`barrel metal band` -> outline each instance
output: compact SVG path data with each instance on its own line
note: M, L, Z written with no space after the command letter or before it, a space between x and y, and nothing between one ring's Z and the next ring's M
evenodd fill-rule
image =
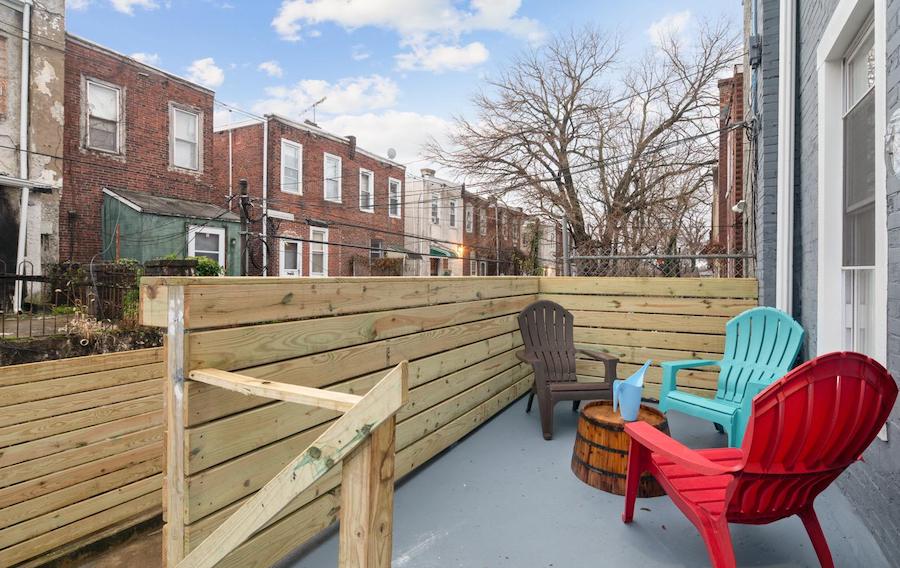
M576 441L580 440L581 441L588 445L599 449L605 451L613 453L624 456L628 456L628 450L623 450L606 446L585 438L581 434L580 432L576 432Z

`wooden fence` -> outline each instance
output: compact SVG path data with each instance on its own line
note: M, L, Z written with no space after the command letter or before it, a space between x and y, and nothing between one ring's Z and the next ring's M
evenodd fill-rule
M532 371L514 357L521 344L515 316L525 306L539 298L558 300L576 313L576 342L620 356L622 375L650 357L657 361L721 355L725 320L756 303L756 281L636 278L585 279L522 277L461 278L369 278L361 279L149 278L142 281L142 319L147 325L168 326L166 487L164 548L167 566L174 566L330 425L337 413L319 408L302 408L228 391L185 379L193 369L216 368L262 379L363 395L390 367L409 359L409 400L396 416L396 473L399 478L438 454L530 389ZM276 518L224 559L218 566L269 566L338 518L340 499L340 467L292 501ZM715 374L695 371L683 376L697 392L713 392ZM584 361L579 368L588 380L597 380L603 371ZM660 380L657 366L649 380Z
M0 367L0 566L36 565L158 515L161 510L163 443L163 350L158 348L5 367Z

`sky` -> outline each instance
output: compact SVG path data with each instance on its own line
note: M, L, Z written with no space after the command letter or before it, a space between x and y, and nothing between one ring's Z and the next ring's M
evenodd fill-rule
M315 109L317 124L338 135L356 135L361 148L386 156L390 147L397 151L396 160L415 170L423 165L419 149L430 135L443 140L454 116L474 117L470 97L484 87L484 80L499 73L518 52L538 47L553 35L590 22L622 38L624 60L638 60L652 47L654 35L665 29L688 35L700 18L727 18L738 30L741 19L741 0L205 0L67 0L67 29L72 33L214 89L217 101L255 114L275 113L298 119L313 118L310 106L323 97L327 99ZM247 118L218 105L215 121L218 125Z

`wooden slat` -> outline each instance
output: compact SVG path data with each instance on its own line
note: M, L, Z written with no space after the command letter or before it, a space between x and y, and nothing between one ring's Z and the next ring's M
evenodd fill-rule
M215 369L201 369L190 372L189 377L193 380L235 392L247 396L254 396L331 410L346 412L361 400L360 396L338 392L264 380L257 379L243 375Z
M109 472L115 471L161 456L163 452L162 442L158 441L153 443L79 465L51 472L47 472L43 475L26 482L0 489L0 510L6 507L71 487Z
M473 323L458 325L371 343L240 370L241 374L260 379L319 388L354 377L383 370L406 360L413 360L449 350L462 345L509 333L518 328L515 316L509 315ZM192 426L266 403L266 399L255 397L246 397L207 385L188 383L186 387L187 415L187 425Z
M574 327L574 337L577 342L651 348L659 348L671 350L700 351L711 353L724 353L725 339L724 335L718 335L694 333L679 333L656 331L646 331L581 327Z
M735 299L663 297L612 295L597 295L547 294L541 293L540 298L557 302L571 311L576 310L651 314L667 314L733 317L757 305L756 299Z
M540 282L541 293L550 294L593 294L713 298L737 298L756 299L758 295L758 283L756 279L708 278L668 278L646 277L541 277Z
M51 399L22 403L15 406L5 408L0 414L0 427L31 422L36 420L75 412L87 409L103 407L107 405L127 400L141 398L162 393L163 379L152 379L144 381L62 396Z
M395 309L538 293L537 278L493 278L451 278L433 279L411 278L340 278L268 279L261 281L250 278L235 279L221 278L203 281L181 278L142 278L142 314L145 325L163 325L163 304L166 299L161 287L180 285L187 286L185 300L190 312L186 315L186 330L271 321L281 321Z
M145 517L157 514L160 509L161 491L157 489L152 492L134 499L115 506L102 512L61 527L32 539L9 548L0 550L0 566L11 566L28 559L112 526L118 525L119 529L124 528L122 522L138 516Z
M718 372L693 369L686 369L678 373L678 384L698 388L715 388L718 378ZM585 359L579 359L576 366L578 374L590 377L605 378L605 367L603 363ZM617 365L617 373L620 378L626 378L641 368L641 365L621 362ZM647 369L645 378L648 383L660 383L662 379L662 369L657 365L653 365Z
M651 314L620 312L613 312L578 310L571 310L574 318L575 324L580 327L598 327L610 329L618 329L698 333L724 335L726 325L730 318L715 316L705 316L697 315L689 316L665 314Z
M124 369L116 369L40 381L31 382L12 386L0 387L0 407L4 407L77 393L148 380L162 377L164 373L163 363L152 363L145 365L132 366Z
M41 477L49 472L55 472L78 465L92 462L98 459L129 451L136 448L149 445L163 439L163 428L159 426L147 429L122 435L116 438L108 439L7 467L0 468L0 488L4 488Z
M157 474L162 472L162 455L158 455L150 460L97 476L63 489L50 493L4 508L0 517L0 529L34 518L43 514L52 512L81 501ZM157 489L162 487L162 481L160 477Z
M157 410L161 410L163 401L162 392L155 395L111 404L25 423L0 428L0 448L14 444L19 444L59 434Z
M5 467L51 455L56 453L83 447L119 437L134 432L160 426L163 418L162 411L158 410L147 413L99 424L94 426L8 447L0 452L0 473Z
M0 367L0 386L7 386L47 380L57 378L105 371L162 362L162 348L150 348L116 353L79 357L50 361Z
M536 300L537 295L531 295L377 312L372 312L343 316L195 332L189 335L189 348L193 368L206 367L228 370L253 366L376 341L517 313Z

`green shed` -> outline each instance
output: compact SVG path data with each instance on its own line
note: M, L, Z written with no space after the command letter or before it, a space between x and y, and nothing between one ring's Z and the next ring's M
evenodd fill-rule
M103 260L114 260L118 258L130 258L143 262L173 255L179 258L193 256L207 256L224 266L226 275L240 275L240 220L237 214L217 205L167 197L161 197L135 191L109 188L103 190L102 221Z

